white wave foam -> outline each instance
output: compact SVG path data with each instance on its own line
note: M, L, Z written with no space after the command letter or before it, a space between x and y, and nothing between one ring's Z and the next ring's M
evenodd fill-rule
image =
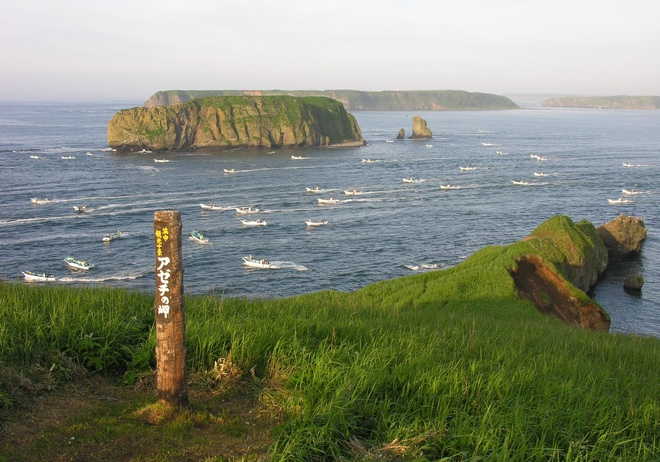
M310 269L303 265L297 264L295 262L285 261L271 261L271 269L293 269L299 271L306 271Z

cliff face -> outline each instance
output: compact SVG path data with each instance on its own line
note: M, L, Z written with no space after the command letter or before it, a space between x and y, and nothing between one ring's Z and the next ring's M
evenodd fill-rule
M405 91L389 91L375 92L351 90L299 91L287 91L273 90L263 91L215 90L197 91L171 90L158 92L151 97L143 106L148 107L165 106L211 96L242 96L289 95L298 97L313 96L325 96L342 102L347 110L378 110L382 111L399 110L482 110L517 109L517 105L507 97L485 93L476 93L453 90Z
M286 96L223 96L197 99L186 103L148 108L136 108L120 111L108 123L108 145L121 152L138 151L142 149L159 150L179 150L205 148L225 149L250 148L313 147L347 144L358 145L364 144L361 131L354 117L346 112L341 103L330 99L317 97L297 98Z
M417 139L423 139L432 138L432 131L428 128L427 123L424 119L419 116L413 116L412 134L410 138Z
M606 96L604 97L565 97L548 99L543 101L543 106L554 107L591 108L614 109L637 109L652 110L660 108L660 96Z

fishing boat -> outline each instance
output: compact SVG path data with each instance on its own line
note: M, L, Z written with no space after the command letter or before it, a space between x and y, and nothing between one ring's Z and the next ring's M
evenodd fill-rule
M344 193L346 195L362 195L363 193L363 191L359 190L345 190Z
M314 227L326 225L329 222L326 220L316 221L310 220L306 220L305 222L308 227Z
M32 204L38 204L36 205L45 204L51 202L51 199L47 198L40 199L36 198L32 198L31 201Z
M237 214L241 215L258 213L260 209L249 207L236 207L235 209L237 213Z
M105 243L109 243L115 239L119 239L122 235L121 231L119 230L116 232L111 234L109 233L105 235L101 240Z
M417 183L421 182L421 180L412 178L403 178L403 183Z
M627 199L619 198L617 199L608 199L608 203L611 204L617 204L632 203L633 201Z
M152 151L150 150L148 150L144 148L142 150L138 151L137 152L137 153L141 153L145 154L152 153Z
M371 159L367 158L368 159L362 159L361 162L364 163L373 163L377 161Z
M324 189L317 187L313 189L308 187L306 187L306 191L309 192L316 193L320 193L325 192L325 189Z
M534 176L541 177L546 177L550 176L549 174L540 172L534 172Z
M440 185L440 189L446 190L455 189L460 189L460 186L453 185L449 184L445 185Z
M223 169L224 173L236 173L237 171L237 170L233 168L231 169Z
M271 267L271 263L264 259L259 259L261 260L254 259L251 254L249 257L242 257L243 263L244 265L255 268L263 269L267 269Z
M88 270L94 267L94 265L90 264L85 260L78 260L72 257L67 257L63 260L72 268L82 270Z
M482 142L482 145L487 147L494 146L495 146L495 144L486 142Z
M512 184L517 185L529 185L530 183L524 180L516 181L518 180L512 180Z
M394 140L391 139L387 139L386 142L389 143L394 143Z
M472 171L477 169L477 168L472 166L468 166L464 167L460 166L459 169L462 171Z
M208 205L200 203L201 204L199 204L202 210L220 210L224 209L220 206L215 205L217 204Z
M73 206L73 208L76 212L81 213L89 213L93 212L94 209L87 206L87 205L84 205L80 206Z
M258 219L254 220L241 220L241 222L244 226L248 227L257 226L265 226L267 225L267 221L262 219Z
M308 157L300 156L291 155L291 159L294 160L299 160L308 159Z
M38 159L41 158L37 155L30 155L30 158L34 159Z
M499 155L504 155L508 154L508 152L502 151L496 151L496 154Z
M201 244L209 244L209 239L199 232L195 230L193 230L190 235L190 239L197 242Z
M169 161L169 159L154 159L154 162L159 163L168 163Z
M335 204L340 202L340 200L339 199L335 199L331 197L332 198L326 199L318 198L317 200L319 204Z
M634 167L634 164L628 163L623 163L623 167L630 168L630 167Z
M639 191L635 191L635 190L631 188L630 190L626 189L622 189L622 194L625 195L632 195L643 194L643 193Z
M61 156L61 159L67 160L74 159L77 157L70 155L68 156Z
M22 271L25 280L29 282L54 282L58 279L53 275L45 272L39 273L35 273L31 271Z
M266 155L276 155L276 151L270 151L266 153L268 154Z

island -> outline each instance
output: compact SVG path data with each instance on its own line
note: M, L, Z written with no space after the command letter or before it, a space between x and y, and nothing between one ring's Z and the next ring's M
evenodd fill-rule
M517 105L507 97L493 94L455 90L392 91L327 90L319 91L311 91L295 90L291 91L275 90L171 90L157 92L146 101L143 106L151 108L161 106L167 106L210 96L248 96L287 95L299 97L316 96L323 96L340 101L347 110L358 111L415 111L460 110L495 110L518 109Z
M608 109L633 109L654 110L660 108L660 96L603 96L581 97L560 97L543 100L543 106L552 107L587 108Z
M365 144L359 125L353 116L347 112L341 103L326 97L258 96L243 95L206 97L168 106L140 107L119 111L108 123L108 145L119 152L160 151L173 151L203 149L225 150L243 148L264 148L268 149L292 147L359 146Z

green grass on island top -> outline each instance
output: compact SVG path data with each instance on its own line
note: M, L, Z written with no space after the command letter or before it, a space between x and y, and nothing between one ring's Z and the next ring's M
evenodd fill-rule
M172 415L157 407L154 390L155 346L153 295L114 289L0 283L0 461L52 459L57 460L333 460L660 461L660 339L581 330L539 313L531 302L521 300L507 271L517 255L528 250L529 244L522 242L506 247L487 247L456 267L373 284L353 293L327 291L276 300L229 299L214 295L186 297L187 355L191 408Z

